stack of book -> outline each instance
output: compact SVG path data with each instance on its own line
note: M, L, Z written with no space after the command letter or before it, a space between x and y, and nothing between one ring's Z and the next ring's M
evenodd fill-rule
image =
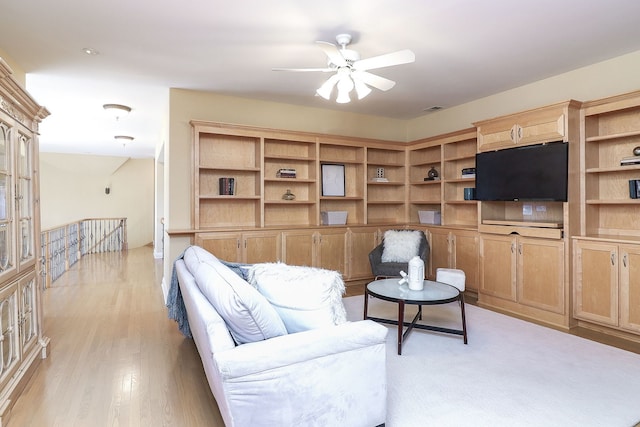
M475 178L476 174L476 168L463 168L461 172L461 177L464 178Z
M284 169L279 169L276 175L279 178L296 178L296 169L290 168L282 168Z
M235 187L235 179L232 177L223 177L219 178L219 194L222 195L234 195Z

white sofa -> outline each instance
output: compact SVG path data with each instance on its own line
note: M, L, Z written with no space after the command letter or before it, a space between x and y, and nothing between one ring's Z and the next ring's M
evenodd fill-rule
M294 328L283 309L292 309L284 303L277 307L265 297L259 286L249 284L237 271L200 247L191 245L175 263L171 288L180 287L170 291L167 303L171 317L181 323L175 314L175 305L183 302L188 323L181 324L182 332L193 337L201 358L206 376L226 426L275 426L370 427L384 424L386 415L386 397L385 340L387 328L369 320L348 322L343 319L327 324L326 309L305 308L293 316L305 316L308 312L312 323L319 322L313 329L290 333L285 329ZM305 291L313 298L322 293ZM344 310L340 299L338 309Z

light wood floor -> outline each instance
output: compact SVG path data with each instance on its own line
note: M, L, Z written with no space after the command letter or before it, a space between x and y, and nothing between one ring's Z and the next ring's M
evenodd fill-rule
M36 426L40 427L61 426L168 426L177 427L224 426L215 402L206 381L199 356L192 340L183 338L172 320L168 319L161 288L162 272L161 260L154 260L151 247L130 250L127 254L113 253L86 256L43 294L45 333L51 339L50 354L41 364L12 410L8 423L10 427Z

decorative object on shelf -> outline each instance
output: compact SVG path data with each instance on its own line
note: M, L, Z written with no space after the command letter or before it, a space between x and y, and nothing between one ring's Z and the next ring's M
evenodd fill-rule
M441 223L441 212L436 210L419 210L418 212L419 220L421 224L425 224L440 225Z
M633 154L636 156L640 156L640 146L633 148Z
M475 188L464 188L463 192L464 200L475 200Z
M290 189L287 189L285 193L283 194L282 199L287 200L293 200L295 199L295 195L292 193Z
M627 157L623 157L620 162L621 167L622 166L635 165L640 164L640 156L631 156Z
M345 197L345 166L342 164L321 164L322 178L322 196L338 196Z
M640 198L640 180L635 180L631 179L633 180L629 180L629 188L630 198L632 199L636 199Z
M378 167L376 170L376 175L373 179L372 177L372 181L377 182L388 182L388 180L385 176L385 168L381 167Z
M292 168L282 168L277 171L276 176L276 177L281 178L296 178L297 176L296 169Z
M235 189L235 179L232 177L223 177L219 178L219 194L222 195L234 195Z
M439 180L439 174L435 167L431 167L428 172L426 178L424 178L424 181Z
M347 221L348 211L321 211L321 219L323 225L345 225Z

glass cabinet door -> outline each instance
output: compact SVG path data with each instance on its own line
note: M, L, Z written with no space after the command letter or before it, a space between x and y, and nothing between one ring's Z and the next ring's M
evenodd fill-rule
M4 385L10 376L19 359L17 337L18 332L17 325L17 310L16 291L17 287L14 282L14 285L10 286L0 294L0 386Z
M17 181L18 180L16 200L17 216L19 226L18 233L18 254L20 263L23 264L34 259L34 246L35 242L33 218L33 203L32 205L33 193L32 148L32 140L27 136L20 133L18 137Z
M34 343L37 334L37 330L36 289L36 285L35 274L33 273L21 280L20 287L20 316L19 320L20 326L20 340L23 352L27 351L30 344Z
M0 276L4 275L7 271L11 270L15 267L15 263L13 243L14 239L13 208L13 197L11 149L11 127L2 121L0 116Z

